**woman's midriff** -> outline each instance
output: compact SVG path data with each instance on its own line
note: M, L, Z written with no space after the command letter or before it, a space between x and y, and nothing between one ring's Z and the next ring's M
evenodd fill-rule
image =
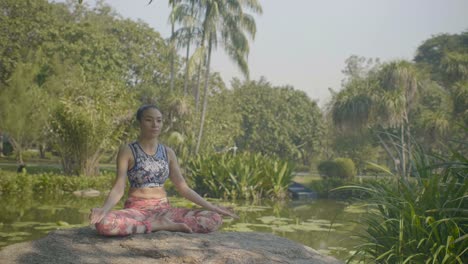
M141 198L148 199L159 199L167 197L166 190L162 187L154 187L150 188L130 188L129 193L129 197Z

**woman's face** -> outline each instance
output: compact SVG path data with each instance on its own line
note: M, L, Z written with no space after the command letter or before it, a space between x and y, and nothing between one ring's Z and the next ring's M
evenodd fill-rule
M159 135L162 128L163 123L162 119L162 115L159 110L158 110L154 108L149 108L144 111L141 118L140 123L140 131L143 136L153 137L157 137Z

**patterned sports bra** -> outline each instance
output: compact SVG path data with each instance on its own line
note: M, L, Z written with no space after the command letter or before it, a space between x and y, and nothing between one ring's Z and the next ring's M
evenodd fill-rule
M128 144L133 153L135 165L128 170L127 174L131 188L159 187L162 186L169 176L169 165L167 153L165 146L159 143L156 148L156 153L153 155L149 155L144 152L140 144L136 140L135 142Z

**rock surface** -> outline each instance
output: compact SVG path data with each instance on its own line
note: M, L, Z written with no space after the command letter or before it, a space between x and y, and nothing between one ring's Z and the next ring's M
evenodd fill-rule
M48 236L38 240L10 245L0 250L0 263L45 263L49 264L76 263L107 263L118 264L129 263L134 264L157 263L208 263L215 264L244 263L260 264L265 263L343 263L333 258L322 255L313 249L284 238L270 234L251 232L217 232L209 234L196 234L174 233L163 231L147 234L142 234L125 237L99 237L91 227L52 231Z

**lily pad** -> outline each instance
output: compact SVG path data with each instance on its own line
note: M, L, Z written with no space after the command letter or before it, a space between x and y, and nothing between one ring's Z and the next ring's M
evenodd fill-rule
M280 224L284 224L283 222L290 221L294 221L293 219L280 217L270 216L262 216L264 217L257 218L257 219L266 224L272 224L274 222L281 222Z
M37 226L33 228L36 230L48 230L57 229L60 227L57 225L46 225L42 226Z
M14 232L10 233L0 232L0 237L12 237L27 236L31 235L31 233L25 232Z
M25 240L25 238L20 236L16 236L18 237L10 237L9 236L8 241L21 241Z
M330 225L331 223L331 221L323 219L309 219L305 221L317 224L326 225Z
M264 211L270 209L270 207L254 206L238 206L240 207L235 207L235 210L246 212L259 212Z
M322 224L319 224L311 222L304 222L300 224L291 225L292 228L296 230L307 231L313 231L322 232L335 231L335 229L329 227Z
M28 221L24 222L15 222L10 225L17 228L33 226L35 225L39 225L40 223L41 222Z
M60 226L69 226L70 224L64 221L57 221L57 225Z
M367 205L363 204L352 204L344 209L344 212L349 213L353 213L360 214L365 213L369 210L367 210Z
M273 231L284 232L296 232L296 230L292 228L292 225L283 225L281 226L273 226L271 227Z
M228 231L245 232L251 232L255 231L253 230L248 227L250 225L247 223L238 223L229 227L223 228L224 231Z

